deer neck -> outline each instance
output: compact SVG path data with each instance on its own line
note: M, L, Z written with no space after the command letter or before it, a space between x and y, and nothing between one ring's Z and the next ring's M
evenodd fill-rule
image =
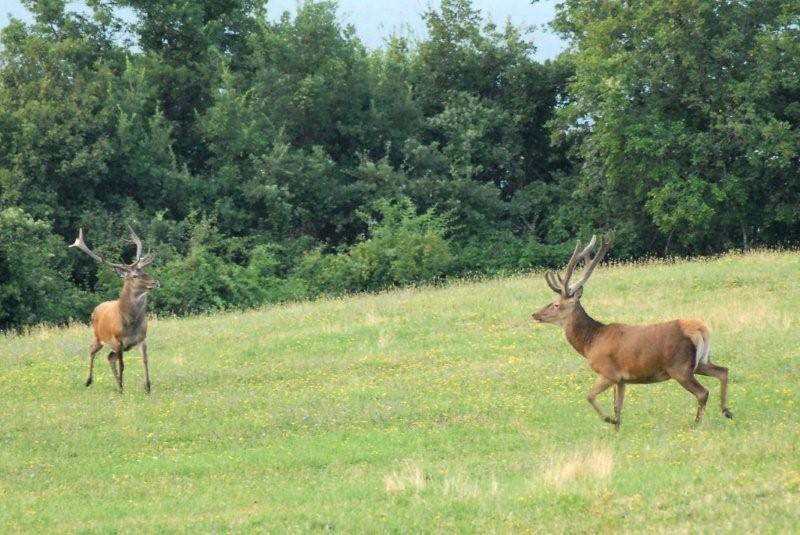
M123 287L118 302L123 325L126 331L130 331L135 330L143 324L146 320L147 292L138 293L126 282Z
M579 301L564 326L564 331L567 339L577 352L585 357L588 350L591 346L597 335L605 325L597 321L587 314Z

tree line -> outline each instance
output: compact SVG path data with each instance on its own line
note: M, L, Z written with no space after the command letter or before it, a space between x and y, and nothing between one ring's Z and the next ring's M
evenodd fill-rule
M11 21L0 33L0 329L86 318L99 299L114 297L120 285L114 277L66 248L82 226L93 249L108 257L130 257L126 225L131 224L157 254L152 270L164 286L150 297L156 312L183 314L388 287L472 273L490 273L558 264L569 252L575 236L615 228L617 257L712 254L736 247L792 245L800 238L800 1L665 0L635 1L567 0L559 5L554 27L571 45L553 61L534 59L536 33L525 27L493 24L466 0L445 0L423 14L428 34L418 40L394 34L381 47L369 48L338 18L336 2L303 0L295 14L270 19L263 1L89 0L87 12L69 11L65 0L27 0L34 22Z

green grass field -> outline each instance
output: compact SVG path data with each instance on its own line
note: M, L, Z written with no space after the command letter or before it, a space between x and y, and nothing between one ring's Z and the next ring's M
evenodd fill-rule
M0 337L0 530L4 532L362 532L738 532L797 532L800 528L800 281L800 256L796 253L756 253L696 262L601 266L587 286L582 303L599 320L645 323L693 315L713 329L712 360L731 369L730 404L736 419L730 422L719 414L719 382L700 377L712 393L704 423L694 428L695 398L674 382L628 387L621 432L601 422L584 398L595 377L556 327L532 324L529 315L553 297L540 274L274 307L252 312L151 321L149 339L153 394L143 394L141 361L135 349L126 355L126 392L118 394L105 358L99 355L94 386L83 387L90 334L88 326L34 330L26 335ZM611 391L600 398L610 411Z

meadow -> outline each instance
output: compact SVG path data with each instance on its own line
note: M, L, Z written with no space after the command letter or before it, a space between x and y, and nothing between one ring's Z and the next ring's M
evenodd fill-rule
M695 398L674 382L629 386L620 433L600 421L584 397L595 376L555 326L532 324L530 314L554 298L540 273L271 307L256 311L152 320L148 337L153 393L143 393L141 360L135 350L126 354L126 392L118 394L103 352L98 358L94 385L84 388L90 332L86 325L34 329L24 334L0 336L0 531L110 533L196 532L491 533L524 532L796 532L800 527L800 328L800 256L795 252L755 252L703 260L599 266L581 300L589 313L601 321L652 322L687 316L700 318L712 328L712 361L730 368L730 405L736 418L730 422L719 413L719 382L700 376L711 394L704 423L694 426ZM611 391L599 398L610 411Z

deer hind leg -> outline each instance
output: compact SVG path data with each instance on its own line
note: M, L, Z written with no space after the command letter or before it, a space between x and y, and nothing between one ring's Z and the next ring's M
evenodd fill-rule
M673 376L673 378L687 390L694 394L698 401L698 407L695 420L695 423L699 424L702 420L705 408L709 395L708 390L703 387L697 380L691 372L686 375L680 376Z
M111 351L108 356L108 361L115 379L117 383L120 393L123 389L121 375L118 369L117 363L121 361L121 352Z
M625 388L625 383L619 382L614 385L614 410L615 428L618 432L621 424L621 413L624 400Z
M619 421L606 414L597 402L596 397L616 383L613 381L603 376L599 376L596 381L587 394L587 400L595 410L602 421L617 426Z
M93 381L93 369L95 357L97 352L102 348L102 344L99 339L95 338L92 343L90 347L88 374L85 383L86 388L91 385Z
M722 413L726 418L733 419L733 414L727 406L727 403L728 369L724 367L715 365L709 362L709 363L700 363L694 372L701 375L715 377L721 382L720 401L720 405Z

